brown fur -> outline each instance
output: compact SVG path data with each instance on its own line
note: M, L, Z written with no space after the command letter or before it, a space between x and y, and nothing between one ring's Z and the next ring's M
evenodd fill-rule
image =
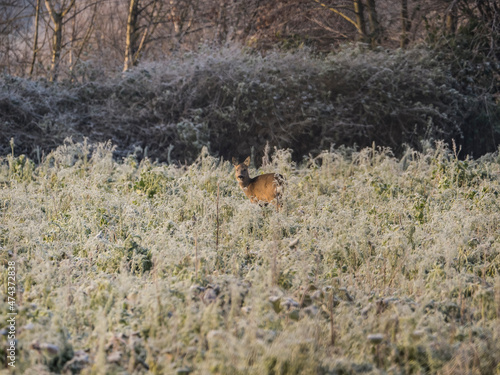
M233 159L233 163L235 170L235 175L240 187L248 198L250 199L252 203L263 202L271 203L275 204L277 208L281 205L281 198L283 186L283 178L280 174L270 173L257 176L253 178L249 177L248 168L250 164L250 156L242 163L238 163L234 157Z

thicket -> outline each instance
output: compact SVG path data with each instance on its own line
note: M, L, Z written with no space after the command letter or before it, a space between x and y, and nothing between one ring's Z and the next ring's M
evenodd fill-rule
M261 152L266 145L292 149L294 161L310 153L316 155L334 145L369 146L374 142L378 145L391 147L399 156L407 145L421 151L422 140L454 140L463 150L462 155L470 154L476 156L495 151L499 138L499 109L492 96L479 88L469 76L456 78L447 62L434 52L423 49L388 51L380 49L366 50L359 44L325 56L312 56L307 52L270 52L264 55L239 48L213 50L206 48L158 63L142 64L139 68L109 77L95 68L84 81L54 83L4 76L0 82L0 150L3 155L10 151L9 141L14 136L17 151L33 156L54 148L69 136L80 141L86 136L91 142L111 140L117 147L118 155L124 156L132 152L164 161L192 162L205 145L213 155L228 157Z
M0 159L0 262L2 269L0 288L6 290L7 261L16 261L17 287L17 369L20 373L145 374L328 374L385 373L494 374L500 370L500 158L497 152L476 160L459 160L458 152L439 143L419 153L408 148L401 158L395 158L388 149L368 148L358 151L340 147L296 164L291 161L291 151L279 150L263 158L267 161L260 172L277 171L287 177L283 211L251 204L235 183L231 164L209 155L205 149L189 167L139 161L132 155L118 163L111 145L67 142L37 164L24 156L9 155ZM5 330L0 337L0 366L5 367ZM5 297L0 298L0 312L6 317L9 306Z

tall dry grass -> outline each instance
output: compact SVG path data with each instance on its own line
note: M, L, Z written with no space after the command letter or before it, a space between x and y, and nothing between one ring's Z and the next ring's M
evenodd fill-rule
M500 369L500 214L499 205L500 159L497 152L476 160L462 160L442 143L424 146L423 153L408 148L401 159L393 157L390 150L373 147L360 150L335 148L295 165L287 149L265 155L261 172L276 171L286 176L287 184L283 211L251 204L238 189L230 163L210 156L204 149L193 164L185 167L136 160L133 156L115 161L111 144L66 143L36 164L27 158L9 155L0 159L0 253L2 268L15 259L18 279L18 373L80 373L84 374L143 373L292 374L385 373L496 374ZM5 317L9 307L3 296L0 309ZM1 279L2 296L6 290L6 270ZM0 355L2 367L6 366L4 354ZM6 339L2 336L2 353Z

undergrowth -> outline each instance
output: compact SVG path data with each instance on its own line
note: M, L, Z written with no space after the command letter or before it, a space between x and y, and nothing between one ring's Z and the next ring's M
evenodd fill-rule
M114 147L110 143L94 145L69 141L41 159L40 164L13 154L0 158L0 260L2 268L0 309L3 317L7 316L7 262L16 261L17 287L17 374L79 373L86 374L150 373L235 374L334 374L500 373L500 158L496 152L477 160L458 158L458 152L439 143L420 152L408 148L401 158L394 157L389 149L374 147L357 150L345 148L332 149L294 164L287 149L265 156L262 169L254 173L277 171L287 179L283 210L251 204L237 186L231 164L203 150L194 163L182 167L137 159L131 155L119 161L113 158ZM6 337L4 332L0 353L1 366L6 368Z

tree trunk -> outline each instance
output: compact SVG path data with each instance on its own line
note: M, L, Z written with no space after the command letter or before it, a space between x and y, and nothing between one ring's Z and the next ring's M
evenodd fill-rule
M446 15L446 33L449 35L455 35L457 28L458 11L457 6L457 2L453 1L450 6Z
M139 7L140 0L130 0L129 11L127 21L125 56L123 72L138 64L139 58L144 48L150 40L151 35L153 35L158 25L161 21L163 3L158 0L153 0L142 8ZM143 25L139 26L139 15L141 15L141 20ZM139 31L142 27L143 31Z
M56 11L56 7L51 3L51 0L45 0L46 7L49 11L50 17L54 25L53 31L52 44L52 51L51 66L50 81L56 81L58 76L58 71L60 59L62 48L62 36L63 22L64 18L72 8L75 4L75 0L71 0L70 4L66 7L64 7L65 4L62 5L59 11Z
M62 18L60 14L56 13L53 20L54 24L54 32L52 40L52 48L51 71L51 76L50 81L57 81L59 64L61 54L62 44Z
M356 17L356 21L357 27L361 41L366 41L366 29L364 15L364 8L361 0L354 0L354 10Z
M409 19L408 6L408 0L401 0L401 18L402 32L401 36L400 43L401 48L405 48L408 45L409 41L408 33L409 33L411 27L411 23Z
M373 47L374 46L380 43L382 31L380 24L378 20L378 16L377 16L375 0L367 0L368 16L370 27L370 39Z
M137 59L135 58L137 50L138 32L138 20L139 0L130 0L127 22L126 38L125 55L124 66L123 71L126 71L137 64Z
M34 71L34 66L36 62L36 59L38 51L38 38L39 26L40 4L41 0L37 0L36 4L35 13L35 24L33 48L33 53L32 62L31 62L29 75L32 76Z

